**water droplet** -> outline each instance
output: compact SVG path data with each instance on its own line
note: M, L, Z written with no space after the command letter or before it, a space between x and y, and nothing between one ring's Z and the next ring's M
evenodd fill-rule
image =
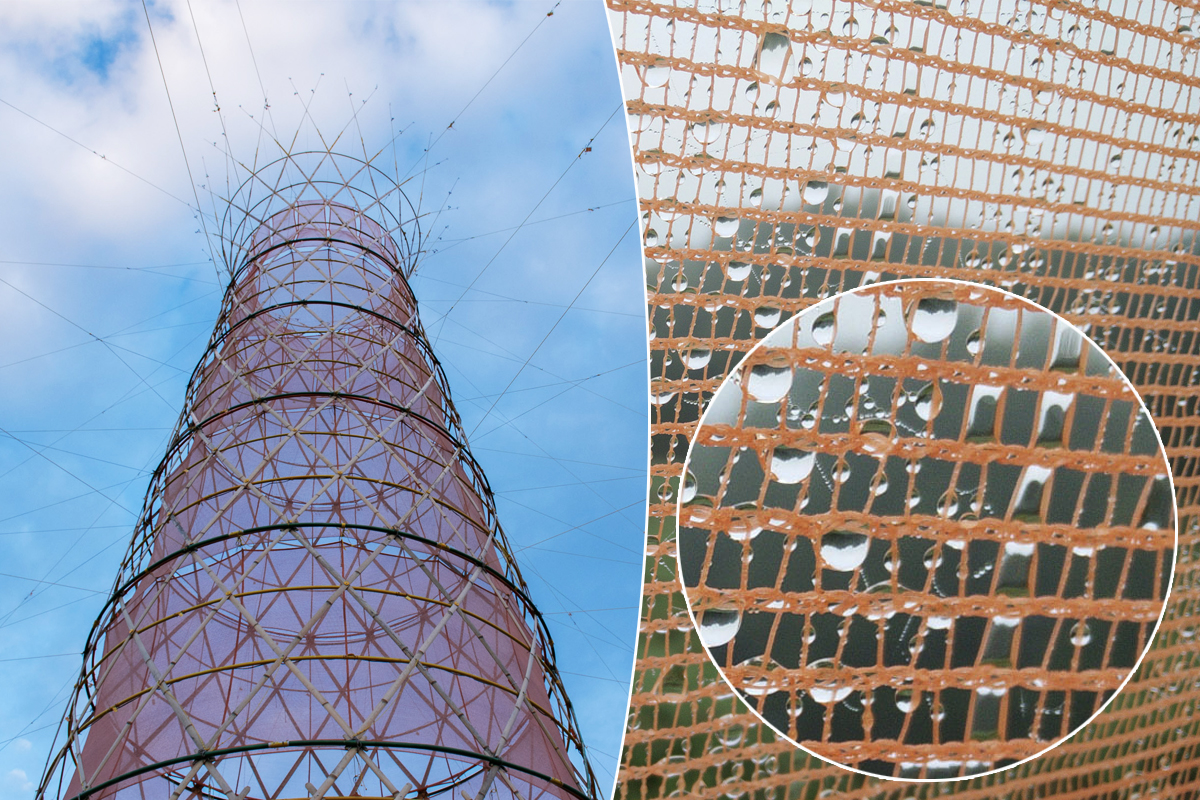
M752 266L750 263L738 261L730 261L725 269L725 273L729 280L737 282L745 280L751 274Z
M713 648L727 643L732 640L740 628L742 617L740 612L736 609L710 609L703 612L700 616L698 633L704 646L708 648Z
M739 688L748 696L764 696L775 690L772 679L767 675L762 675L756 678L745 680ZM740 663L738 666L744 668L754 668L761 669L767 672L782 669L782 665L769 658L763 657L754 657Z
M713 230L716 236L724 238L728 238L732 237L737 233L740 223L740 219L736 217L727 217L723 216L715 219L713 223Z
M820 554L826 568L836 571L851 572L861 566L865 559L869 548L870 540L867 534L845 530L834 530L824 534L821 539Z
M917 302L912 318L911 329L915 337L924 343L936 343L944 340L953 332L957 319L957 302L952 299L933 297L924 297Z
M757 188L752 191L749 196L749 201L751 205L757 207L761 206L763 198L763 192L761 188Z
M736 541L749 541L761 533L762 527L757 520L757 507L755 503L749 502L734 507L750 514L743 516L737 516L732 519L726 532L729 537Z
M927 422L941 412L943 397L939 382L935 382L929 384L919 391L913 403L913 408L918 417Z
M814 340L818 345L827 346L831 344L833 340L835 323L835 316L832 312L828 312L818 317L814 322L812 328L812 335Z
M643 68L641 72L642 81L647 86L653 88L664 86L669 79L671 71L670 67L665 65L651 65Z
M704 144L709 144L718 140L724 131L724 125L720 122L711 120L693 123L689 129L692 136L698 141Z
M851 687L845 686L834 680L828 680L818 683L807 691L814 701L826 705L839 702L845 699L852 691ZM819 659L808 666L808 670L820 670L833 669L835 665L832 659Z
M980 331L976 330L969 335L966 341L966 349L971 356L978 355L982 348L982 339Z
M795 484L800 482L811 474L815 461L815 453L780 447L773 449L771 457L770 466L771 479L783 484Z
M702 369L710 363L712 355L712 351L705 348L694 348L680 353L681 359L686 367L690 370Z
M689 470L685 476L683 490L681 496L681 502L685 504L691 502L697 496L698 490L698 483L694 474Z
M802 200L807 205L819 205L823 203L827 197L829 192L828 182L816 180L809 180L805 185L802 195Z
M755 310L754 315L755 322L757 326L767 328L774 328L779 322L782 315L782 310L778 308L768 306L764 306Z
M911 713L914 705L914 692L910 689L901 689L896 691L895 696L895 705L898 710L906 714Z
M771 76L780 77L790 54L791 46L790 40L786 35L775 32L768 32L763 35L760 40L757 62L758 69Z
M925 619L928 628L936 630L946 630L951 627L953 620L951 617L946 617L932 616Z
M1092 636L1089 626L1086 622L1081 621L1075 624L1071 629L1070 640L1075 647L1083 647L1090 643Z
M776 366L769 364L755 364L750 370L746 388L749 395L753 400L762 403L772 403L780 401L791 391L793 375L791 366Z

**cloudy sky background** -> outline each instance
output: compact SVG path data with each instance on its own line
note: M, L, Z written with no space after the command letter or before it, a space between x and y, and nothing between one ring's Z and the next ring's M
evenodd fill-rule
M189 375L210 334L223 288L203 234L183 153L205 213L246 173L239 165L275 156L265 129L315 145L356 118L346 149L361 153L358 128L372 151L403 130L384 163L421 176L408 185L427 213L428 251L413 280L424 322L447 372L476 456L486 470L533 597L548 619L563 673L604 793L612 784L628 692L643 543L646 435L645 340L631 168L611 46L600 0L364 3L242 2L162 0L148 5L161 71L141 2L16 0L0 6L0 334L0 795L0 799L28 797L39 779L80 662L78 654L123 556L148 481L177 417Z

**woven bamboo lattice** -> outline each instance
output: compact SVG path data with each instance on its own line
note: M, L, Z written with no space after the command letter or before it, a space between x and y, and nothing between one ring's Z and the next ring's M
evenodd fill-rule
M1197 5L1193 2L841 2L701 3L607 0L626 101L645 231L652 384L652 485L643 610L632 699L618 788L620 798L744 796L800 800L947 796L975 800L1002 798L1192 798L1200 775L1200 724L1192 716L1200 697L1200 658L1195 645L1199 540L1195 436L1200 362L1200 264L1196 236L1200 214L1200 79L1197 75ZM953 783L903 785L858 775L813 758L772 734L720 681L690 623L675 571L675 502L690 437L707 399L736 362L772 327L817 300L870 281L903 277L942 277L997 284L1065 316L1111 355L1141 393L1166 445L1177 493L1180 541L1172 598L1151 651L1121 694L1094 722L1044 757L994 775Z
M1085 723L1120 687L1151 640L1167 594L1176 538L1169 469L1151 420L1118 370L1070 324L1014 295L970 283L905 281L868 286L817 304L780 326L741 362L710 401L688 458L678 538L682 580L701 638L725 678L774 729L824 758L875 774L922 779L949 779L1011 765L1045 750Z
M468 798L594 798L599 794L554 663L552 644L496 518L491 490L469 450L440 365L430 349L407 278L415 260L412 211L396 183L366 161L320 152L289 154L257 170L235 194L223 224L223 254L232 277L212 339L194 374L167 455L154 474L143 512L113 591L88 637L83 667L37 797L260 800L268 798Z

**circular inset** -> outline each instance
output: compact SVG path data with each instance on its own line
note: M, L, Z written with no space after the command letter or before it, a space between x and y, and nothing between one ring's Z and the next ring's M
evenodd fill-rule
M1077 731L1117 694L1150 644L1169 592L1175 549L1175 506L1169 468L1152 419L1119 369L1078 329L1053 313L1007 292L956 281L910 280L868 286L825 300L784 323L753 350L713 396L691 447L680 505L678 542L681 580L701 639L725 679L772 728L822 758L869 774L916 780L946 780L1002 769L1038 755Z

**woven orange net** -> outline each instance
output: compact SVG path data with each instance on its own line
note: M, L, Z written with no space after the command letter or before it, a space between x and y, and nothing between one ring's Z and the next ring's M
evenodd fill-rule
M1167 593L1176 539L1169 470L1150 419L1117 369L1070 324L1018 297L964 282L906 281L869 286L815 305L772 332L733 372L711 400L689 454L678 536L682 580L701 638L724 677L773 729L833 762L889 777L943 779L985 772L1037 755L1084 724L1119 688L1150 641Z
M1200 105L1196 3L954 2L699 3L607 0L625 92L645 229L653 405L651 514L638 660L618 792L622 798L751 796L776 798L959 797L1191 797L1200 772L1200 729L1191 716L1200 695L1200 658L1195 653L1196 553L1200 553L1195 438L1200 360L1195 354L1200 306L1200 189ZM854 774L809 756L775 735L718 678L687 615L676 572L675 514L688 444L705 404L732 367L776 324L822 298L875 280L937 276L998 285L1063 315L1109 353L1141 393L1158 426L1174 475L1181 533L1174 589L1153 648L1128 685L1102 714L1046 756L1001 773L952 784L902 785Z

